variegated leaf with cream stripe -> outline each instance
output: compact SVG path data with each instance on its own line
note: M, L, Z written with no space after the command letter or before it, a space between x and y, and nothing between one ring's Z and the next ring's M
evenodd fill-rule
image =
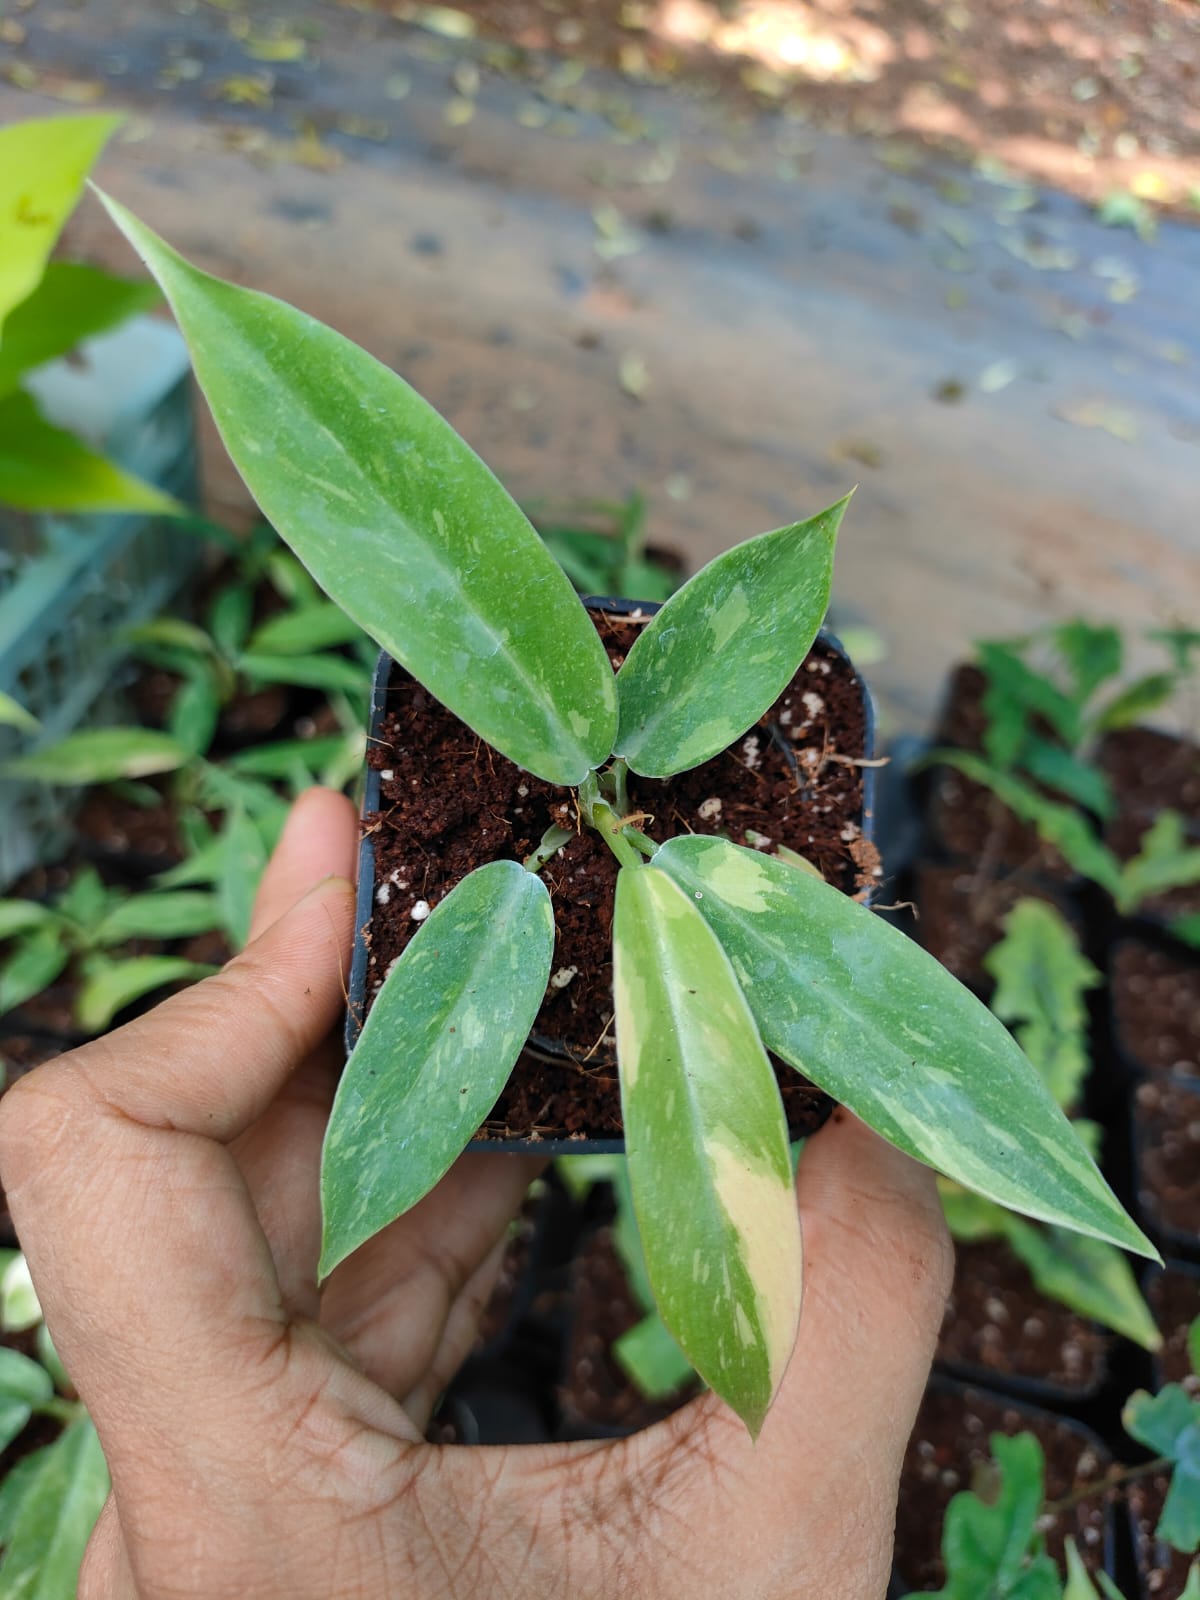
M619 727L615 749L636 773L662 778L689 769L718 754L749 729L782 693L812 645L828 607L837 532L849 497L810 519L742 542L711 561L662 606L638 637L618 675Z
M566 577L519 508L476 454L414 389L352 342L278 299L223 282L190 265L123 207L101 195L111 215L160 282L187 341L198 377L230 455L260 507L327 595L446 706L496 749L547 782L574 786L611 754L617 716L615 679L600 639Z
M354 1249L416 1203L441 1179L493 1106L525 1042L547 987L553 950L554 926L549 894L542 880L513 861L497 861L481 867L462 880L421 926L383 982L341 1079L326 1132L321 1173L323 1232L320 1273L323 1278Z
M1157 1253L1122 1208L1035 1070L1003 1025L922 948L834 888L773 859L720 839L695 836L671 839L653 859L691 898L728 953L766 1045L831 1094L898 1147L978 1193L1027 1214L1154 1258Z
M695 1369L757 1435L794 1346L801 1301L802 1250L784 1115L774 1075L728 957L690 900L667 876L650 866L622 868L618 878L614 923L614 993L622 1107L631 1188L649 1279L664 1322Z

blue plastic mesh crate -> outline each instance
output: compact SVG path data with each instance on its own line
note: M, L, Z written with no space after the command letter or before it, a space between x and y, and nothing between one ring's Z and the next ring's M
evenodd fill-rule
M0 510L0 688L25 706L43 724L34 744L49 744L82 726L100 726L123 720L124 630L160 611L197 566L200 542L172 525L171 519L140 516L32 517ZM49 417L107 451L122 464L190 503L196 500L197 459L187 349L173 326L153 318L140 318L86 346L84 363L55 363L37 373L31 384ZM49 859L67 843L76 792L26 782L0 781L0 890L38 861ZM0 727L0 759L30 745L28 737Z

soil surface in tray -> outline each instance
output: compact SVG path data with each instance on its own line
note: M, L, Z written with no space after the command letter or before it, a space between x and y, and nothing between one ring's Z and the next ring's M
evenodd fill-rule
M1139 1085L1134 1096L1136 1139L1139 1155L1138 1198L1152 1226L1200 1242L1200 1090L1177 1081L1157 1080Z
M928 812L928 823L933 837L948 854L970 861L981 880L1003 873L1018 872L1056 881L1069 880L1073 875L1057 849L1042 842L1033 826L1020 820L983 786L948 768L935 772ZM966 663L954 671L934 742L977 753L982 751L987 718L982 703L987 679L978 667Z
M368 1002L419 925L412 911L436 905L469 871L488 860L526 858L552 824L576 828L573 792L541 782L490 749L401 669L394 668L382 736L367 758L381 773L381 811L367 820L376 847L376 901L369 929ZM664 783L645 783L630 775L630 804L654 815L644 828L658 841L683 833L725 834L739 844L756 834L800 852L848 894L863 891L879 881L878 853L862 835L862 758L865 738L865 707L858 680L835 652L819 640L791 683L759 724L729 751ZM579 831L542 872L553 899L557 935L551 982L533 1032L566 1046L572 1060L527 1051L483 1130L485 1137L615 1137L622 1132L611 1032L611 929L617 862L599 836ZM776 1065L794 1135L814 1130L828 1113L829 1102L788 1067ZM637 635L638 621L600 616L596 625L616 666Z
M1151 729L1133 728L1108 734L1097 751L1097 763L1108 776L1118 811L1105 833L1108 844L1122 860L1137 854L1144 832L1165 808L1182 813L1191 844L1200 843L1200 746ZM1149 916L1166 919L1200 909L1200 885L1190 885L1150 899L1140 909Z
M927 1390L903 1463L898 1511L895 1556L897 1570L911 1589L939 1589L945 1580L939 1547L945 1511L955 1493L972 1487L973 1473L990 1459L990 1436L998 1431L1009 1436L1025 1430L1036 1434L1046 1456L1046 1499L1055 1501L1103 1475L1109 1460L1086 1438L1067 1425L972 1389L960 1390L939 1385ZM1064 1541L1073 1535L1089 1570L1098 1570L1104 1562L1104 1500L1098 1495L1055 1518L1046 1530L1047 1547L1062 1569L1065 1564Z
M988 1371L996 1376L1032 1380L1075 1392L1091 1390L1103 1377L1107 1340L1093 1324L1038 1291L1027 1270L1007 1246L999 1243L957 1244L955 1277L939 1340L937 1358L941 1362Z
M959 980L983 995L989 995L995 986L983 963L987 954L1004 936L1004 920L1020 899L1030 897L1047 901L1061 911L1063 905L1043 889L1014 878L998 880L982 877L968 865L939 865L926 863L916 869L913 894L918 910L917 932L923 946Z
M1170 1483L1168 1474L1156 1474L1131 1484L1127 1494L1136 1526L1135 1552L1145 1594L1156 1600L1179 1600L1184 1593L1193 1559L1154 1539L1154 1532L1163 1509Z
M567 1431L578 1436L593 1428L607 1434L614 1430L633 1432L652 1425L683 1404L699 1390L699 1380L680 1388L675 1394L661 1401L648 1400L628 1377L613 1355L613 1345L645 1315L631 1289L608 1228L600 1229L585 1243L576 1261L571 1329L559 1399Z
M1113 957L1111 988L1115 1033L1124 1053L1134 1066L1151 1075L1172 1073L1200 1080L1200 959L1189 961L1139 941L1128 941L1119 946Z
M1200 1317L1200 1271L1188 1272L1168 1266L1163 1272L1153 1275L1147 1287L1147 1298L1158 1326L1164 1337L1164 1345L1154 1361L1164 1383L1180 1383L1193 1395L1200 1395L1200 1378L1193 1372L1188 1350L1188 1333L1193 1322Z

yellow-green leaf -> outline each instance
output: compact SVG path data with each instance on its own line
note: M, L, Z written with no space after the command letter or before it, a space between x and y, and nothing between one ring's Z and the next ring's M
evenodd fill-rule
M773 1071L727 955L689 897L655 866L622 868L618 878L614 923L614 993L620 1086L630 1182L649 1280L662 1319L695 1369L757 1435L786 1368L795 1340L801 1301L802 1253L785 1118Z
M576 784L610 755L616 726L616 688L608 657L569 582L514 501L455 431L401 379L345 338L279 300L222 282L192 267L118 203L105 199L109 212L158 277L190 347L197 375L233 460L265 514L332 600L482 738L520 765L553 784Z
M780 695L810 649L828 608L836 535L848 501L844 499L813 518L741 543L713 560L676 592L641 631L617 677L620 722L615 749L638 774L660 778L694 767L722 751L755 722Z
M444 1175L492 1108L526 1040L546 990L553 952L554 926L549 895L542 880L513 861L495 861L472 872L427 917L386 977L339 1083L325 1139L321 1172L323 1228L320 1274L323 1278L346 1256L422 1198Z
M123 119L118 115L104 114L25 120L0 129L0 333L10 312L36 288L45 264L65 222L77 202L84 180L110 135Z
M838 890L759 853L716 838L693 836L671 839L654 855L654 867L668 873L693 898L731 958L766 1044L900 1148L963 1185L1010 1208L1157 1259L1157 1253L1116 1199L1038 1073L997 1018L921 947Z
M0 776L7 778L29 778L66 786L84 785L139 778L175 770L188 760L188 751L163 732L138 726L84 730L0 765Z

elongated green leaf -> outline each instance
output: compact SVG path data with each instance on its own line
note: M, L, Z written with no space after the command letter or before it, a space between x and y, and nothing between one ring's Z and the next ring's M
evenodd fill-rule
M0 1397L24 1402L29 1408L43 1404L53 1396L53 1384L48 1374L42 1366L18 1351L6 1346L0 1346Z
M1006 1213L1004 1231L1009 1244L1028 1269L1039 1290L1073 1310L1133 1340L1149 1351L1160 1349L1163 1340L1127 1259L1112 1245L1056 1227L1038 1227Z
M174 513L182 509L177 501L154 486L130 474L87 447L71 433L45 420L32 396L19 389L0 400L0 503L25 511Z
M40 726L39 720L9 694L0 691L0 726L13 727L23 732L35 732Z
M353 643L362 636L362 628L337 605L330 601L321 600L268 619L255 631L247 647L250 653L260 655L307 655L334 647Z
M1108 779L1102 771L1076 754L1035 736L1030 736L1026 741L1021 760L1025 772L1037 782L1092 812L1105 821L1111 819L1116 809Z
M1066 1584L1062 1592L1062 1600L1100 1600L1100 1595L1093 1582L1072 1538L1066 1541L1067 1571ZM1111 1587L1105 1587L1104 1594L1110 1597L1116 1594L1117 1600L1121 1600L1120 1593Z
M0 1549L7 1548L11 1541L12 1533L21 1504L28 1489L42 1469L44 1456L49 1446L21 1457L0 1482ZM0 1596L4 1593L0 1578Z
M1200 883L1200 847L1189 843L1183 818L1176 810L1161 811L1141 838L1138 854L1123 865L1116 899L1118 908L1127 913L1132 912L1147 899L1179 887Z
M130 726L88 730L72 734L60 741L0 765L0 776L30 778L57 785L75 786L148 776L176 770L188 759L188 751L167 735L156 730Z
M338 334L275 299L221 282L194 269L120 205L105 199L111 214L160 281L188 341L199 378L231 456L265 514L331 598L482 738L516 762L551 783L575 784L610 755L616 724L616 690L607 656L568 581L526 519L489 470L438 414L398 377Z
M496 861L478 869L459 883L421 926L383 982L341 1079L325 1137L321 1174L324 1229L319 1273L323 1277L363 1242L415 1204L440 1180L492 1108L527 1038L547 987L553 953L554 925L549 895L541 879L513 862Z
M939 747L923 759L921 765L945 765L953 768L969 779L990 789L1015 815L1036 827L1041 838L1058 849L1071 867L1116 896L1120 881L1120 862L1098 837L1088 821L1075 808L1048 799L1030 784L1012 774L998 770L982 757L965 751Z
M1124 645L1120 630L1109 624L1095 625L1077 617L1053 629L1053 640L1073 679L1073 700L1081 710L1100 686L1121 672L1124 658Z
M369 685L371 675L364 667L330 652L316 655L283 655L243 654L238 661L239 669L249 677L261 683L280 683L332 692L363 693Z
M1094 725L1097 732L1108 732L1132 726L1143 720L1149 713L1165 703L1174 692L1178 681L1174 674L1166 672L1148 674L1136 680L1112 699L1095 718Z
M1089 1070L1086 993L1102 981L1101 975L1082 953L1075 930L1055 908L1042 900L1022 899L1005 918L1003 940L988 953L983 964L998 984L990 1006L995 1015L1011 1026L1022 1049L1038 1069L1057 1103L1068 1111L1078 1099Z
M262 778L283 779L294 769L297 760L310 772L318 769L342 750L346 740L344 733L305 739L280 740L238 752L229 758L227 765L235 772Z
M46 926L31 931L23 938L9 957L0 967L0 1017L17 1008L49 986L63 971L70 957L70 948L58 926Z
M900 1148L962 1184L1018 1211L1104 1239L1153 1258L1156 1253L1113 1195L1037 1073L1003 1025L921 947L847 897L814 877L718 838L689 837L671 839L654 855L654 867L668 873L690 894L730 955L766 1044Z
M979 661L988 681L985 703L989 719L1007 727L1012 720L1008 707L1019 708L1025 719L1042 717L1069 746L1074 746L1080 738L1079 712L1075 704L1049 679L1028 665L1013 646L1002 641L983 641L976 647ZM989 731L985 736L985 747L990 758L1000 764L1011 751L1011 735L1007 733L1002 747L993 743Z
M214 654L213 643L203 629L181 618L170 616L159 616L138 624L126 630L124 636L133 645L147 644L163 646L183 654L208 659Z
M119 115L101 114L25 120L0 129L0 331L12 310L34 291L62 228L79 197L84 180L108 138L123 119Z
M661 778L693 767L719 753L754 724L782 692L811 647L828 608L836 536L847 502L846 498L813 518L744 542L714 559L673 595L640 633L616 679L621 720L615 748L636 773Z
M210 931L218 926L217 898L212 894L194 891L139 893L116 907L103 920L92 935L92 943L98 946L114 945L132 938L176 939L190 937Z
M207 661L198 660L193 662L171 704L166 732L193 756L201 756L207 752L214 738L220 715L221 699L217 673Z
M35 901L14 899L0 901L0 941L33 928L54 921L54 913L50 908Z
M13 391L23 373L73 350L79 343L115 327L130 316L155 304L160 296L152 282L124 280L84 263L51 262L34 292L9 314L0 341L0 398Z
M614 994L620 1085L630 1183L648 1274L662 1319L697 1372L757 1436L793 1350L801 1303L802 1250L784 1114L774 1075L728 957L686 894L653 866L620 869L614 916Z
M38 1454L38 1471L30 1474L15 1512L10 1541L0 1569L0 1596L5 1600L72 1600L77 1592L79 1572L86 1546L109 1489L109 1476L99 1441L91 1420L84 1415L72 1423L56 1441Z
M211 974L217 968L178 957L159 955L145 955L114 962L106 960L91 967L77 997L75 1011L78 1024L86 1033L97 1034L108 1028L116 1014L126 1006L168 984L184 980L195 980Z
M267 851L261 831L239 800L231 809L221 833L221 849L216 887L222 927L235 947L239 949L247 943L258 884L267 861Z

